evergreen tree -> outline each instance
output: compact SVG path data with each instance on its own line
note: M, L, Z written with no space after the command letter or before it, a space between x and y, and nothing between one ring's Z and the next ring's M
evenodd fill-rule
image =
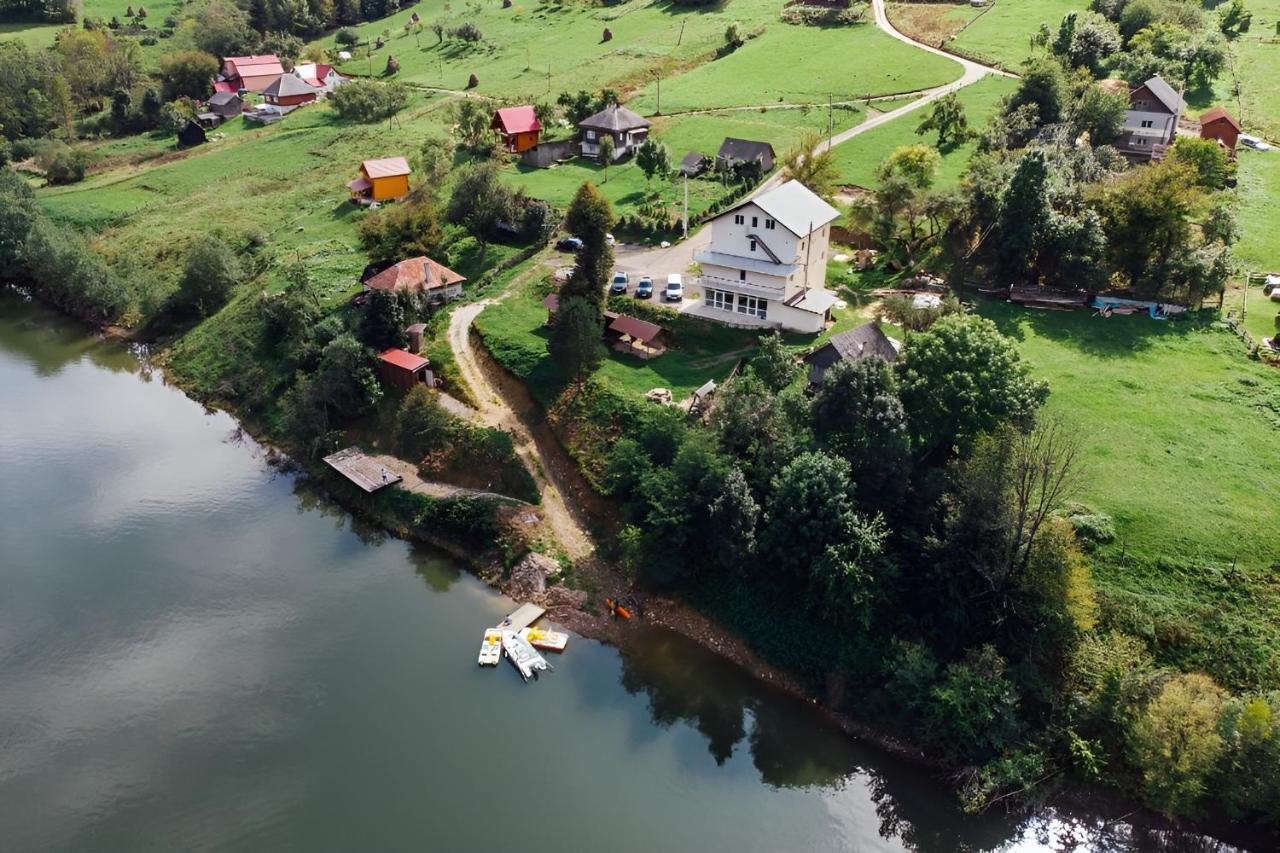
M581 384L599 365L607 353L602 341L603 327L599 303L575 296L561 299L548 347L550 356L574 384Z
M998 255L999 266L1008 283L1012 284L1032 273L1036 267L1036 254L1050 218L1051 211L1048 198L1048 167L1043 151L1033 148L1022 155L1003 198L998 230L999 234Z
M575 269L561 292L562 297L577 296L587 299L598 306L602 305L604 298L604 288L613 266L613 254L606 237L613 224L613 213L609 202L593 183L587 182L580 186L566 214L567 229L582 241L582 248L578 251Z

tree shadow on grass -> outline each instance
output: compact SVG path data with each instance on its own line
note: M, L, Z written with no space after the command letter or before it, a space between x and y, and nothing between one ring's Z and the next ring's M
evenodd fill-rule
M1161 321L1152 319L1144 313L1106 318L1095 316L1093 310L1055 311L1028 309L1011 304L991 301L980 304L979 314L994 322L1001 333L1019 342L1027 340L1026 330L1030 329L1036 336L1069 346L1090 355L1109 357L1129 356L1147 349L1162 339L1181 338L1205 326L1205 322L1194 319Z

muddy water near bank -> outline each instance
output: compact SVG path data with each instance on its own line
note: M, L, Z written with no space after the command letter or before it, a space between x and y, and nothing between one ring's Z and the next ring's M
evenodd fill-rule
M548 677L525 686L508 667L482 671L474 665L482 630L512 606L445 556L354 523L349 515L271 467L228 415L206 410L141 367L126 350L93 339L35 305L0 297L0 822L7 850L346 849L489 850L513 845L556 850L850 850L1061 849L1058 832L1075 832L1081 849L1134 846L1122 830L1103 830L1096 819L1046 812L1027 819L963 816L931 776L847 737L823 715L669 630L634 630L622 650L576 638Z

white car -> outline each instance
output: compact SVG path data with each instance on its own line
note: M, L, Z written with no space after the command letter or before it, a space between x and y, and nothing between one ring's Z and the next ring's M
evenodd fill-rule
M1248 135L1240 135L1239 142L1246 147L1261 152L1265 152L1271 150L1271 146L1260 138Z
M681 302L683 299L683 283L681 274L669 274L666 286L663 292L664 300L668 302Z

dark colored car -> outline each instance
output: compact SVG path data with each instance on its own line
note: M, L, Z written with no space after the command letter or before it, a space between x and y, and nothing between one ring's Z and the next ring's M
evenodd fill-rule
M571 252L577 252L582 248L583 242L578 238L570 236L562 238L556 242L556 249L560 251Z
M638 282L634 294L635 298L650 298L653 293L653 282L651 276L644 276Z

